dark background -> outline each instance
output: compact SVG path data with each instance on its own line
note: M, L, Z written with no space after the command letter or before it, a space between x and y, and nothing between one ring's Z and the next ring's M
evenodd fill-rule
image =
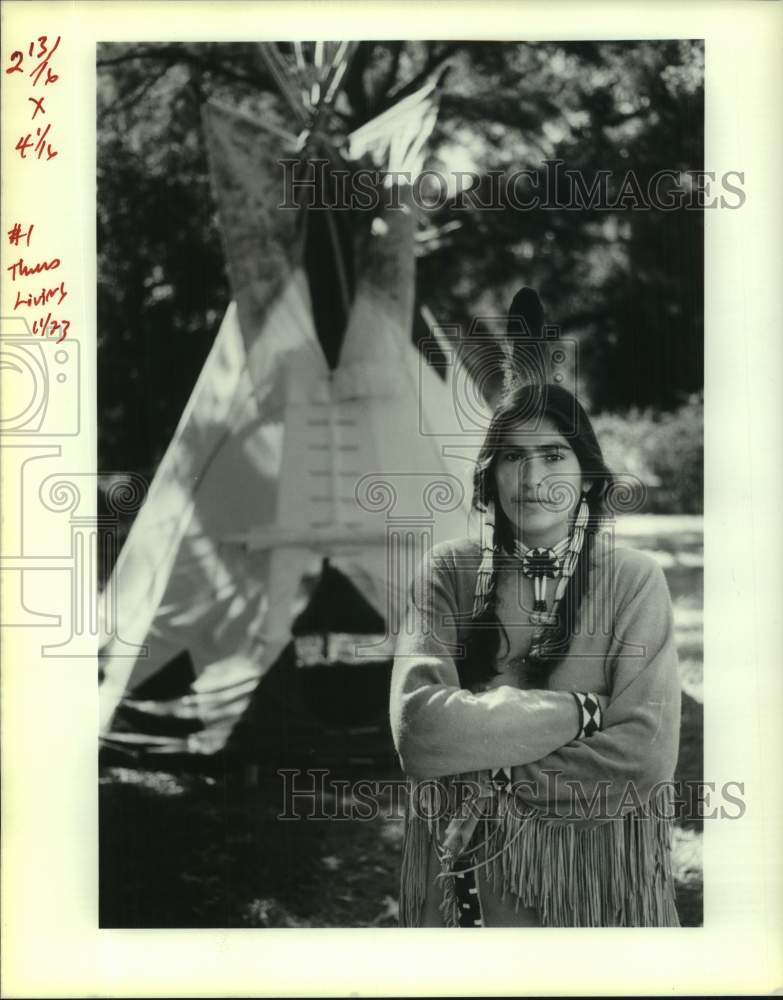
M231 298L201 127L199 103L211 96L287 128L293 126L254 43L218 44L103 44L98 47L98 173L99 469L135 471L150 479L169 441ZM468 325L473 315L506 313L514 292L524 283L539 290L549 321L579 343L580 391L593 412L605 415L600 425L610 463L637 474L651 486L652 509L672 512L701 510L701 391L703 383L703 215L696 210L456 210L448 203L420 219L417 277L418 295L439 322ZM627 42L520 43L362 42L351 64L337 108L346 133L417 87L437 66L450 66L441 86L440 113L425 165L443 171L541 170L543 160L562 159L564 170L580 170L589 184L599 170L611 171L614 192L629 169L644 187L656 170L693 171L703 168L703 43L695 39ZM693 470L685 483L678 475L683 466Z
M678 780L702 776L702 583L700 518L702 506L703 224L702 211L564 210L457 211L447 204L422 216L417 244L417 297L440 322L468 326L473 315L504 314L520 284L538 289L549 321L579 343L580 394L588 405L611 468L636 474L648 487L647 515L627 543L655 552L663 564L673 599L684 694ZM389 665L365 672L355 718L325 717L341 666L328 675L294 669L291 646L266 676L239 731L242 754L198 761L104 759L101 774L101 927L331 927L395 925L402 824L386 795L373 822L279 822L282 799L275 766L322 765L327 744L345 763L331 777L402 778L390 749L385 707ZM231 299L200 119L200 104L210 96L288 129L291 119L253 43L219 44L109 44L98 45L98 385L99 469L108 478L131 471L152 480ZM560 43L362 42L351 65L337 110L346 133L421 85L428 73L449 62L425 166L442 171L541 170L543 160L562 159L564 169L581 171L588 183L599 170L611 171L614 186L631 169L643 186L657 170L696 171L703 167L703 43L695 40ZM697 926L702 920L701 819L694 815L676 825L673 858L682 923Z

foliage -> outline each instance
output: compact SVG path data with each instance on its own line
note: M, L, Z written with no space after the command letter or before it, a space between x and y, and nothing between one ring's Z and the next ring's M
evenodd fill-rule
M98 177L99 465L103 470L134 469L152 472L173 432L230 298L200 121L200 102L214 97L281 126L292 124L253 43L150 44L104 43L98 46ZM539 289L551 320L579 341L580 383L591 409L672 408L702 385L702 216L696 211L459 209L449 201L422 214L417 278L419 298L441 322L468 324L475 314L504 313L516 288L525 283ZM502 43L490 42L362 42L358 47L336 108L335 129L352 130L416 86L430 70L448 60L451 68L441 87L441 108L427 166L444 171L472 170L487 178L491 171L541 170L543 160L561 159L565 168L582 171L588 181L601 169L621 178L631 168L643 181L658 169L691 170L702 168L703 104L703 44L697 40Z
M623 414L604 413L594 418L593 423L607 462L614 472L632 474L647 487L646 511L660 513L701 513L703 509L703 398L695 394L674 412L657 412L650 408L642 410L634 408Z

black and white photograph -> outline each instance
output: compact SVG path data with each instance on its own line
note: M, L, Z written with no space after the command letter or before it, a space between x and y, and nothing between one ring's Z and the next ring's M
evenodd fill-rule
M97 49L98 415L101 511L117 517L117 553L101 552L109 631L101 651L100 925L108 927L697 926L702 923L702 777L703 215L713 197L738 207L744 195L735 175L710 184L704 172L704 44L699 38L609 42L358 41L207 44L102 44Z
M779 624L781 298L781 10L757 2L386 1L3 2L0 356L0 573L3 991L7 997L149 996L770 995L783 982Z

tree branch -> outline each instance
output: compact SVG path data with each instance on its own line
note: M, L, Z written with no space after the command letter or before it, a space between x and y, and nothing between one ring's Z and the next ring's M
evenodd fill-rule
M377 110L380 113L421 87L434 70L457 52L464 47L466 43L459 42L449 44L435 56L430 52L424 68L403 86L392 92L382 106Z
M241 73L216 60L206 59L179 45L170 45L151 50L139 50L112 58L98 60L95 65L100 69L137 59L153 61L169 60L169 66L180 62L194 66L202 70L220 75L228 79L259 89L277 92L270 75L258 73Z
M166 63L159 72L153 74L141 83L141 85L131 89L128 94L122 95L119 100L109 107L102 109L99 120L102 123L108 115L118 113L126 110L131 106L139 101L155 84L165 76L172 67L172 63Z

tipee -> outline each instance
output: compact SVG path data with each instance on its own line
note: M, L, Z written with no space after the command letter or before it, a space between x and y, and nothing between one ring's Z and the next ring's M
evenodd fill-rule
M454 395L470 396L469 407L481 409L481 398L464 370L443 381L413 343L416 215L408 182L398 177L380 209L354 229L353 250L346 255L336 213L325 213L337 287L331 290L348 319L339 356L329 363L317 335L316 312L335 303L315 301L306 261L306 239L315 213L281 208L280 160L331 153L351 164L371 162L415 178L435 115L435 79L347 137L340 151L318 135L352 48L345 43L323 49L300 92L311 99L300 103L275 46L263 46L264 56L305 132L297 139L222 106L206 104L204 121L233 295L212 349L103 594L101 729L103 744L159 752L213 753L223 747L261 680L291 640L292 621L308 606L308 585L326 560L349 580L386 626L353 652L357 660L390 659L414 567L429 545L468 532L472 465ZM189 654L195 676L186 693L171 698L134 696L183 653ZM119 704L135 710L139 725L119 731L113 721ZM155 719L192 720L187 732L176 737Z

